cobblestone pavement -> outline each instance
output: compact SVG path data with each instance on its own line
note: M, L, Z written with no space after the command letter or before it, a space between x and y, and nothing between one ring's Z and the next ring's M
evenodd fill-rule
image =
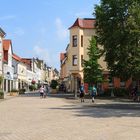
M48 97L45 99L40 99L40 97L36 95L37 96L28 96L16 97L0 102L0 140L140 140L140 104L138 103L124 102L108 100L101 100L97 99L95 104L91 103L91 101L87 99L84 103L80 103L80 100L69 99L54 97Z

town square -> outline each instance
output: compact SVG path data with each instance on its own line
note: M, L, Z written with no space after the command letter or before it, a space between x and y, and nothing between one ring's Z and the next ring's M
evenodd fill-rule
M140 104L125 100L124 101L110 100L101 100L97 99L95 104L92 103L91 100L87 99L81 104L80 100L74 100L72 95L65 95L61 94L56 96L56 95L49 96L44 99L40 99L39 94L32 93L29 95L24 95L16 97L9 98L4 101L0 101L0 108L1 112L0 117L0 140L46 140L91 140L95 139L100 140L116 140L120 139L125 140L139 140L140 138L139 132L140 124Z
M0 1L1 5L0 12L0 140L140 140L140 122L140 0L135 0L73 0L69 1L61 0L40 0L20 1L16 0L10 1Z

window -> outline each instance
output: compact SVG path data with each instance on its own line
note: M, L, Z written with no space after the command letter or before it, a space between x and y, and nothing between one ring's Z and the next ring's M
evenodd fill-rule
M77 65L77 55L73 55L73 59L72 57L73 61L72 62L74 67L75 66Z
M73 38L73 47L77 47L77 35L74 35Z
M84 62L83 55L81 55L81 66L83 67Z
M83 47L83 35L81 35L81 47Z

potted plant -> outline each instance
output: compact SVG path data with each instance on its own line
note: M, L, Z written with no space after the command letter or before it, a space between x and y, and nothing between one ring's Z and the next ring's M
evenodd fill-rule
M4 77L0 76L0 86L2 84L3 78Z
M19 94L25 94L26 89L23 88L19 90Z
M50 85L51 89L51 93L57 93L57 88L58 84L57 80L52 80Z
M1 89L0 92L0 99L4 99L4 93Z
M16 89L12 89L10 93L10 96L15 96L19 95L19 91Z

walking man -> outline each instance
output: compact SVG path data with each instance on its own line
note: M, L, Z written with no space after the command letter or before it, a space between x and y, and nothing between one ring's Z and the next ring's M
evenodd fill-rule
M85 94L84 85L83 82L80 86L79 90L80 94L81 102L84 102L84 96Z

